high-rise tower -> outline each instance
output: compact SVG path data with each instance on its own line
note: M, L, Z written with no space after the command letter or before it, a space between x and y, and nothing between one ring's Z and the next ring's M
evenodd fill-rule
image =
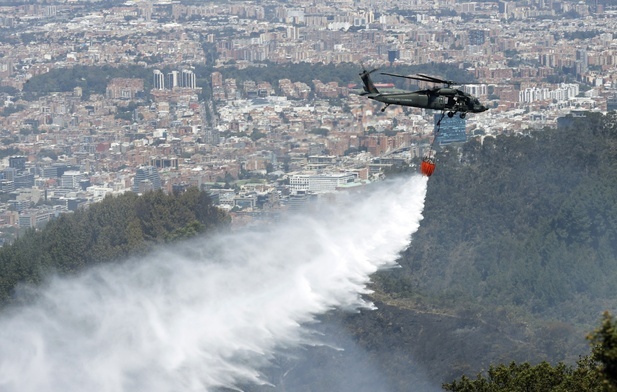
M161 181L156 167L152 166L143 166L137 169L135 176L132 190L136 193L143 193L150 190L156 190L161 189Z
M193 89L197 88L196 87L196 80L194 72L190 70L182 70L182 75L181 73L182 80L181 87Z
M154 70L153 73L153 83L154 89L163 90L165 89L165 75L159 70Z
M463 119L456 115L452 117L444 116L442 119L442 113L434 114L435 131L439 130L437 137L437 141L442 145L457 142L464 142L467 140L466 131L466 119ZM439 127L437 123L441 118L441 124Z

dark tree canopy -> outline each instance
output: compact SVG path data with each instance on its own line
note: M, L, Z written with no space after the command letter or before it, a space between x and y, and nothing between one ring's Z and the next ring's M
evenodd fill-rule
M29 232L11 245L0 248L0 305L5 304L13 298L15 287L21 283L39 284L49 273L68 274L77 272L91 265L116 260L148 251L158 244L188 238L197 234L210 232L229 223L229 217L221 210L213 206L208 195L192 187L182 193L166 195L162 191L150 192L140 196L130 192L119 196L108 196L102 201L72 214L64 214L52 221L42 230Z
M136 65L116 67L106 65L102 66L86 66L78 65L71 68L65 68L53 69L49 72L35 76L28 80L24 86L23 91L32 95L39 94L43 95L53 92L69 92L78 87L82 87L84 96L87 97L92 94L105 94L107 85L112 78L139 78L144 80L144 84L145 90L149 90L152 85L152 69Z
M425 204L424 219L409 248L402 257L403 271L388 274L392 279L410 281L415 290L433 296L452 296L460 303L468 301L485 306L497 305L518 307L535 314L567 320L586 320L587 327L602 308L587 306L592 301L611 298L617 273L614 263L617 253L617 188L614 181L617 174L617 138L616 115L613 111L610 115L590 114L585 119L573 121L567 128L536 131L526 135L489 137L473 139L459 147L447 147L437 154L437 170L430 180ZM567 314L558 312L565 303L581 305Z
M600 326L588 336L592 346L592 357L600 364L599 368L605 390L612 392L617 391L617 324L609 312L605 312Z
M562 128L531 131L511 136L475 138L464 144L446 146L437 153L437 168L429 181L421 225L398 262L402 268L379 272L374 278L376 293L387 298L388 302L419 311L443 314L495 328L501 333L489 337L485 347L479 335L470 333L463 348L454 336L434 343L432 350L443 357L442 361L427 359L432 369L443 367L434 375L448 381L466 374L475 374L493 363L539 363L545 360L552 364L562 362L571 366L588 348L583 336L594 327L598 317L614 300L614 283L617 278L617 128L617 112L606 114L590 113L584 118L570 118ZM447 361L456 357L465 367Z
M592 354L579 360L575 366L570 366L560 363L554 366L544 361L535 366L528 363L517 364L513 362L508 365L491 366L486 374L480 374L474 379L464 376L460 379L443 385L444 390L456 392L517 392L536 391L559 392L581 391L590 392L612 392L617 390L617 327L613 318L609 313L605 312L600 327L590 334L588 338L592 345Z

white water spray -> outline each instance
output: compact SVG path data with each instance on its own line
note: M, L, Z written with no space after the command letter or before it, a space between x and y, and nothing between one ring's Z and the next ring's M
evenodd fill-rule
M414 176L407 179L378 184L369 192L340 200L333 206L322 206L317 213L296 216L266 231L249 231L189 242L143 259L94 268L77 277L53 279L40 293L40 298L32 305L11 309L0 317L0 390L7 392L47 391L52 392L95 391L100 392L145 391L157 392L210 390L221 386L231 387L245 382L265 383L259 377L259 371L278 349L293 347L314 341L307 326L316 316L334 308L353 309L372 305L361 299L372 272L394 263L398 253L408 245L421 220L427 181L425 177Z

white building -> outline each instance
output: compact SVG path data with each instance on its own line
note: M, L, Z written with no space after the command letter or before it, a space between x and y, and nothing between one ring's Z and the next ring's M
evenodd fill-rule
M160 90L164 90L165 88L165 75L159 70L154 70L153 73L153 83L154 89Z
M355 175L350 173L333 173L331 174L294 174L290 176L290 188L293 194L299 191L324 192L332 192L338 187L342 186L355 181Z
M78 171L67 171L62 175L61 180L61 188L70 189L76 189L79 187L79 183L82 178L83 178L82 174Z
M194 72L190 70L182 70L181 77L181 83L180 87L195 89L196 87L196 78Z

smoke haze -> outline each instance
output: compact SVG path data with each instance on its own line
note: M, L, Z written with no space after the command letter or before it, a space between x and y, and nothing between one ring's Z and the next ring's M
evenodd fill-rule
M8 392L139 391L154 392L212 390L217 387L234 387L243 383L267 383L258 371L268 364L278 350L319 342L320 337L311 333L310 325L317 316L333 309L355 310L373 306L363 300L371 274L394 263L399 253L407 247L422 218L427 178L415 175L408 178L376 184L368 191L339 197L333 205L322 205L310 214L295 215L274 226L195 240L153 254L148 257L98 267L72 278L53 278L37 292L37 298L31 305L7 309L0 317L0 390Z

